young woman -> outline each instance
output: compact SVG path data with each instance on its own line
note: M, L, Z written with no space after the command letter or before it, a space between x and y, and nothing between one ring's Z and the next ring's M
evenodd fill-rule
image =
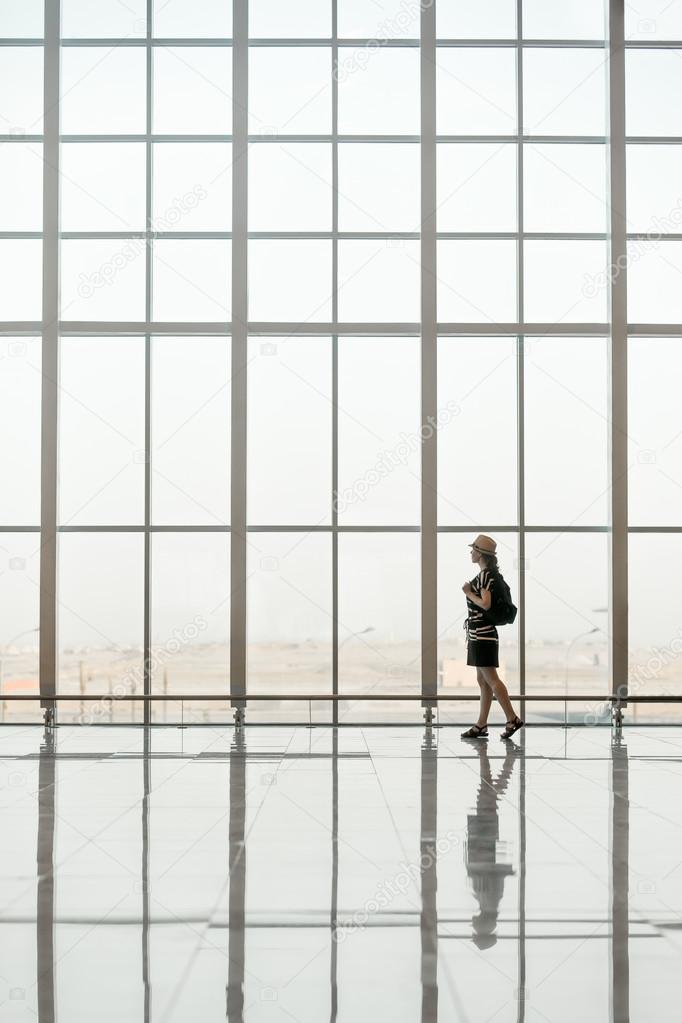
M479 573L474 579L464 584L462 589L466 597L468 614L466 622L467 636L467 664L476 667L477 679L481 691L478 721L461 735L464 739L488 738L487 721L494 695L506 716L506 725L501 734L501 739L508 739L525 724L516 714L510 700L507 689L497 673L499 662L499 640L496 626L487 620L486 613L493 603L496 581L499 577L496 553L496 543L491 537L480 534L470 546L472 563L479 565Z

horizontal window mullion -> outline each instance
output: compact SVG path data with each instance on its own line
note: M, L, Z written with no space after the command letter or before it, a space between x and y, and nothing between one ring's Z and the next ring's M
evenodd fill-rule
M146 48L147 44L153 47L182 47L186 48L197 47L213 47L232 48L233 44L232 38L224 37L205 37L199 38L185 37L153 38L148 41L145 37L135 38L128 37L90 38L62 37L59 44L65 48L94 47L101 48L126 47Z
M437 526L437 533L469 533L473 531L505 533L605 533L610 531L609 525L589 525L585 526L567 525L530 525L526 523L522 529L517 525L503 525L491 524L480 526L464 525L446 526Z
M475 38L461 39L460 38L436 38L436 48L485 48L496 47L516 49L518 45L524 48L556 48L563 49L588 48L605 49L608 44L604 39L545 39L531 38L518 40L514 37L495 39Z
M74 143L115 143L134 142L145 143L149 141L154 144L173 143L187 143L185 144L210 142L223 143L231 143L233 139L232 134L163 134L130 133L126 134L60 134L60 142L65 144Z
M228 524L206 525L191 525L187 524L161 525L150 524L148 527L142 524L139 525L65 525L56 527L59 533L152 533L228 533L232 530Z

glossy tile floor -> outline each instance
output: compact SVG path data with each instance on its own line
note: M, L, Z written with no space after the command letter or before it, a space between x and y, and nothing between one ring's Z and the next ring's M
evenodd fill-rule
M518 745L462 743L457 729L248 727L237 735L232 728L59 728L47 741L41 728L0 728L0 911L0 1022L173 1021L276 1023L459 1021L466 1023L680 1020L682 933L682 728L624 728L621 738L602 728L533 728L521 733Z

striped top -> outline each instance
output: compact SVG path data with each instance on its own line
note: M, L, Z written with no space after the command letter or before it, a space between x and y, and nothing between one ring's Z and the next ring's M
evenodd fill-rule
M467 629L467 636L469 640L484 640L498 642L498 635L497 628L492 624L486 621L485 612L467 597L468 618L466 623ZM475 596L480 597L483 590L490 589L491 595L494 599L494 593L495 575L488 569L484 569L470 582Z

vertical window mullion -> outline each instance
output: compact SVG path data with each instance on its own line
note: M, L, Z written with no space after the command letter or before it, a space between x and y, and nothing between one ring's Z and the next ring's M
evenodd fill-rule
M609 577L611 691L613 695L628 696L628 515L627 358L627 279L625 97L624 0L609 0L608 17L608 94L609 241L608 266L619 268L619 273L610 273L609 308L610 330L609 356L610 488L611 503Z
M243 701L237 702L233 699L246 694L246 558L247 546L246 523L247 338L248 311L247 302L247 225L248 173L248 0L233 0L233 89L232 272L231 411L231 534L230 583L231 599L230 622L230 689L233 695L232 705L243 709Z
M57 659L57 560L58 470L59 306L59 114L60 78L60 0L45 0L44 45L43 214L42 348L41 447L41 523L39 677L41 702L46 718L54 714L55 704L49 700L56 693Z
M525 420L524 387L525 377L524 352L525 338L521 333L517 339L517 500L518 556L519 615L518 650L519 692L522 698L520 712L525 717L526 667L525 646L526 618L525 583L526 579L525 540ZM517 319L521 326L525 321L524 284L524 161L523 72L523 0L517 0L516 25L517 36L516 44L517 167Z
M145 333L145 381L144 392L145 439L144 466L145 470L144 485L144 600L143 689L145 697L151 695L151 548L151 335ZM151 235L152 221L152 162L153 156L151 139L152 127L152 67L153 53L151 44L153 9L152 0L147 0L146 11L147 20L146 33L146 128L145 151L145 231L146 235L145 256L145 319L148 331L152 318L152 247L154 243ZM151 705L146 700L144 704L143 722L147 726L151 721Z
M338 490L338 444L339 440L338 393L338 336L336 332L338 321L338 172L338 20L338 0L331 0L332 12L332 319L334 332L332 338L332 453L332 507L331 512L332 536L332 693L338 696L339 688L338 665L339 622L338 617L339 605L338 510L337 500ZM334 701L332 709L332 724L338 724L338 704Z
M437 346L436 183L436 16L434 4L423 4L421 8L420 41L421 129L421 423L422 430L421 455L421 680L422 698L436 696L438 667L437 575L437 433L434 426L437 416Z

